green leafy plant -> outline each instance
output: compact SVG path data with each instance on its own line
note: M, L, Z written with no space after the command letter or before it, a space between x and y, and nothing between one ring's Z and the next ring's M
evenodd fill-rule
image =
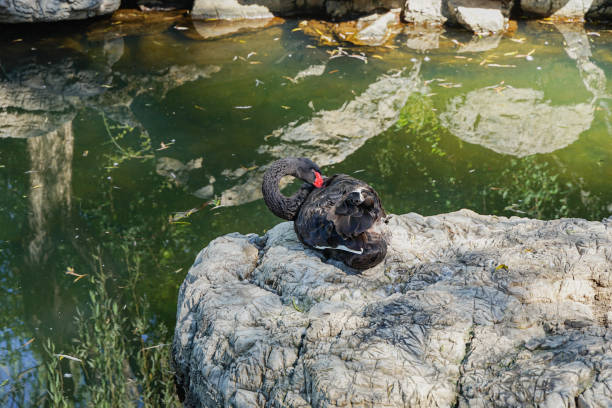
M79 335L74 340L75 346L72 355L56 354L54 345L48 340L45 346L46 358L44 373L48 402L51 406L68 407L80 402L97 407L128 407L132 406L169 407L180 405L174 389L174 372L171 367L169 345L170 337L164 324L155 325L145 298L136 295L135 287L139 282L139 275L130 264L131 273L126 286L122 286L117 293L110 293L111 280L101 262L100 257L96 256L99 268L97 272L90 280L91 288L86 308L77 311L76 320ZM79 362L71 375L75 384L72 398L68 398L59 361L62 357Z
M507 205L504 210L539 219L567 217L569 215L568 198L574 188L571 183L564 184L559 181L559 177L547 162L538 161L537 156L531 156L521 160L512 159L509 165L502 173L500 177L500 188L493 190Z

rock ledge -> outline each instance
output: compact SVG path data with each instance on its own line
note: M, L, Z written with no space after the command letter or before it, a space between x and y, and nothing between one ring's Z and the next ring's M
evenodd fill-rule
M280 223L264 236L231 234L213 240L198 256L180 289L173 352L178 384L184 394L185 406L288 407L398 407L477 406L608 407L612 405L612 311L612 218L599 222L571 219L545 221L479 215L466 209L454 213L425 217L413 213L391 218L390 227L393 236L386 262L359 275L342 266L323 262L318 253L303 247L296 239L291 223Z

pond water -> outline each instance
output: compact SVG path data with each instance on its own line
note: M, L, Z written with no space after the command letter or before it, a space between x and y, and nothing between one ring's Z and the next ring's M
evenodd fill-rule
M163 393L163 384L150 385L139 373L153 372L171 379L167 360L179 287L197 253L215 237L235 231L261 234L280 221L266 209L259 192L263 170L270 161L289 155L312 157L328 175L343 172L364 179L377 189L388 212L432 214L469 208L480 213L543 218L576 217L599 220L612 214L612 87L606 78L612 74L612 31L597 27L556 26L546 23L520 22L516 31L500 37L473 39L463 31L407 30L384 47L322 46L296 28L299 21L290 21L253 32L207 41L189 21L122 31L105 21L23 34L27 28L2 28L0 39L0 303L0 405L13 406L48 404L63 398L81 405L106 395L99 382L139 377L138 387L122 386L127 399L147 401L140 393L148 388ZM114 367L104 365L114 357Z

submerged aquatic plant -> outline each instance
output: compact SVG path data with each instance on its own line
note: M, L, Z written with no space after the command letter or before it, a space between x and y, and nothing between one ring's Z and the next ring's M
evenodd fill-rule
M140 131L139 136L139 142L138 146L130 146L124 147L119 142L135 132L134 128L129 126L117 124L110 124L103 114L102 118L105 130L112 143L116 148L116 154L109 156L109 157L113 163L119 164L125 160L134 159L153 159L151 140L148 134L143 130Z
M516 215L541 219L549 219L565 217L580 217L595 220L602 219L610 214L602 198L603 193L586 191L583 180L566 169L561 161L554 157L549 161L538 155L517 159L508 159L506 155L493 154L482 162L474 163L461 159L464 149L482 149L482 147L466 144L454 137L440 124L431 98L420 94L412 94L402 109L394 130L379 137L375 163L379 173L385 177L394 178L388 182L395 183L395 189L389 193L401 198L401 209L412 205L420 208L423 213L430 214L467 208L483 213L497 214L509 216ZM395 181L399 173L408 175L399 182ZM392 203L387 210L395 211Z
M572 184L563 185L559 180L559 174L555 174L547 162L538 162L535 156L530 156L522 160L511 160L510 165L502 173L500 179L501 188L494 190L507 205L504 210L539 219L567 217L569 213L568 204L568 195Z
M528 217L540 219L552 219L565 217L578 216L590 219L603 219L606 215L606 210L598 197L584 191L581 187L580 180L572 180L570 175L564 174L563 169L556 167L534 155L519 160L515 159L511 160L509 165L501 174L495 185L501 186L491 190L495 196L501 199L505 206L502 210L507 213L513 213Z
M56 407L68 407L69 403L64 394L63 379L60 367L60 363L61 357L55 353L55 346L51 340L47 339L43 347L47 357L46 361L44 365L43 374L47 387L47 397L51 406Z
M442 157L446 156L446 152L440 147L440 124L434 108L433 101L429 98L421 94L413 94L408 99L405 105L400 112L398 120L396 123L396 129L402 129L414 136L417 140L425 142L430 148L430 153L435 156Z
M54 346L49 339L45 346L46 355L44 372L48 403L53 406L73 406L79 403L99 407L127 407L131 406L170 407L180 405L174 389L174 373L170 365L169 334L164 324L156 324L150 313L146 299L136 295L136 286L139 282L139 274L133 265L128 265L132 272L126 286L114 289L120 292L110 295L110 279L98 256L99 269L90 280L89 300L85 309L77 311L76 320L78 335L74 340L74 349L70 355L56 353ZM72 379L71 388L64 381L65 376ZM65 371L65 365L60 364L60 360L67 361L69 369Z

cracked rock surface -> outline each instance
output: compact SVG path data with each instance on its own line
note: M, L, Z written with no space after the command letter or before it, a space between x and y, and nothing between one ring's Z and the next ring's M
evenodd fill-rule
M118 9L121 3L121 0L56 0L52 1L38 0L17 0L13 1L0 1L0 23L46 22L53 22L67 20L77 20L110 14Z
M187 407L405 407L497 407L518 406L563 407L608 407L612 405L612 311L612 218L597 223L574 218L549 221L479 215L466 209L453 213L424 217L414 213L392 217L389 223L392 239L386 261L360 275L344 266L323 260L320 253L306 248L297 240L291 222L280 223L264 236L231 234L213 240L198 256L180 289L173 352L178 384Z

